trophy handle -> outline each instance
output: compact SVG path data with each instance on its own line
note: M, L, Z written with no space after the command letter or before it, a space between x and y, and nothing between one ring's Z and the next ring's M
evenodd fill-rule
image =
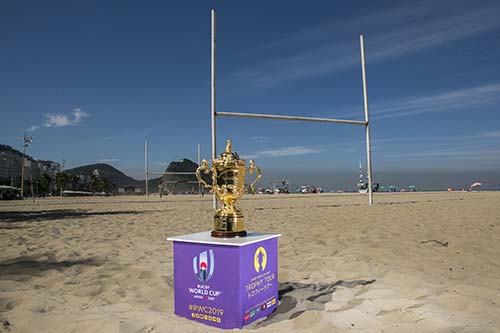
M252 192L253 195L255 192L254 184L258 182L260 179L262 175L260 168L257 166L255 164L254 160L250 160L250 166L247 173L252 174L254 170L255 172L256 170L257 174L256 178L252 181L250 185Z
M213 186L206 183L202 178L200 174L201 171L204 171L205 174L207 174L211 171L210 170L208 166L208 161L204 159L201 164L196 170L196 176L199 182L203 184L203 186L207 188L211 191L213 187Z

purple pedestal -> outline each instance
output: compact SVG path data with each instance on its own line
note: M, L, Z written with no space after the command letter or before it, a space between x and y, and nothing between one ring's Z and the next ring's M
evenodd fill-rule
M175 313L180 316L216 327L228 329L242 327L273 312L278 304L278 278L277 239L281 234L249 233L247 237L226 239L222 238L212 238L209 231L199 233L169 238L174 244L174 301Z

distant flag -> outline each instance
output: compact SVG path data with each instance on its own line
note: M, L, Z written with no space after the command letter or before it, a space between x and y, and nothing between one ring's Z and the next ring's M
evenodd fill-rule
M483 185L481 182L475 182L469 186L471 187L469 188L472 188L479 187Z

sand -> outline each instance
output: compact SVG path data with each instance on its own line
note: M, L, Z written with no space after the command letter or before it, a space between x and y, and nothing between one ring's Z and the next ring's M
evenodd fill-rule
M375 206L367 206L367 196L358 194L264 195L250 196L238 202L246 217L247 230L282 233L279 243L279 279L282 296L278 310L268 318L242 330L260 332L346 332L500 332L500 192L475 192L471 193L419 193L375 194ZM183 196L168 196L163 198L125 197L91 198L41 198L34 204L29 201L0 202L0 325L0 332L210 332L218 329L177 317L173 311L172 244L165 238L211 229L211 197Z

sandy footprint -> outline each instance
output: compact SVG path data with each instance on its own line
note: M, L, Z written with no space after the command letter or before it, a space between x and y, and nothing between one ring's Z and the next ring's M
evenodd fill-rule
M72 294L75 296L84 297L94 297L99 295L104 291L104 287L102 284L98 283L99 284L92 284L81 286L80 286L74 290Z

